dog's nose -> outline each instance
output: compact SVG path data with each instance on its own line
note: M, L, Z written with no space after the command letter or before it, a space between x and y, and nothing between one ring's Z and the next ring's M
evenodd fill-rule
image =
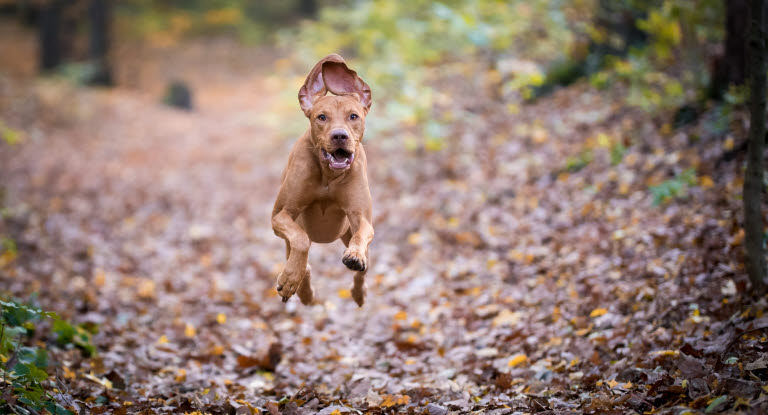
M331 132L331 139L334 141L342 142L348 139L348 134L346 130L342 129L336 129L332 131Z

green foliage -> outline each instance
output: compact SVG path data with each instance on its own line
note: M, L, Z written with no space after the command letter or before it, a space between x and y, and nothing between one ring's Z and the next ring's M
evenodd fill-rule
M5 365L0 366L0 375L5 381L1 387L2 393L0 399L0 410L22 413L40 412L45 410L52 414L63 415L73 413L58 404L46 389L45 384L49 377L47 371L50 365L47 351L44 347L25 345L24 340L30 338L35 332L37 323L46 318L53 319L54 330L58 335L57 341L61 344L72 343L81 347L79 343L86 343L92 354L94 350L90 342L90 335L82 336L77 329L59 318L56 314L14 301L0 301L2 312L0 319L0 359Z
M588 165L593 159L592 150L584 150L576 156L568 157L566 161L565 170L569 172L576 172L582 169Z
M52 330L57 336L56 342L61 346L73 345L80 349L87 356L91 356L95 354L95 347L91 343L91 338L97 329L94 327L88 327L85 325L73 325L64 320L59 319L54 321Z
M611 145L610 150L610 154L611 164L615 166L621 163L627 150L626 146L619 140Z
M0 122L0 142L4 142L11 145L16 144L23 140L23 135L21 131L12 128L7 126L1 119Z
M429 121L437 119L452 121L467 117L463 109L451 106L449 94L458 86L479 91L492 87L501 90L504 95L524 99L533 96L533 88L544 83L543 65L553 59L565 57L575 39L573 27L589 18L593 0L573 1L543 1L447 0L440 2L424 0L402 1L376 0L358 0L351 8L347 3L323 8L316 21L303 21L299 28L284 31L278 39L295 64L295 76L301 79L318 59L330 53L341 53L374 90L375 109L368 121L368 129L375 133L406 129L411 137L421 137L420 147L437 150L443 146L439 142L447 138L447 133L433 134L437 130ZM451 80L450 91L435 86L437 80Z
M722 25L724 6L722 0L665 0L660 2L634 2L633 7L646 16L636 20L637 27L647 33L649 41L644 47L632 49L626 58L613 57L607 59L603 69L590 76L590 82L595 88L604 89L619 81L629 86L627 103L651 113L677 108L701 93L709 81L708 70L700 68L702 62L706 62L706 44L721 42L723 37ZM696 69L679 71L683 67Z
M695 169L690 168L678 174L674 179L667 180L658 185L648 187L653 197L653 204L656 206L667 203L673 200L687 196L687 188L696 184L696 174Z
M176 1L150 0L136 0L129 2L119 2L117 6L117 20L121 31L164 45L174 43L183 37L216 34L232 34L247 43L259 42L265 39L269 29L279 24L284 24L296 19L300 12L300 0L268 0L256 2L245 0Z

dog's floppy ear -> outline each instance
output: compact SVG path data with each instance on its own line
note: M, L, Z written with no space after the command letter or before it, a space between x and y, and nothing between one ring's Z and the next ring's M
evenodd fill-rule
M319 61L310 72L299 92L298 96L301 108L308 118L315 100L325 95L329 91L336 95L356 95L367 113L372 103L372 97L370 88L355 72L347 67L343 58L337 54L330 54Z
M372 95L370 87L358 76L356 72L348 68L342 59L341 61L327 61L323 63L322 68L323 79L326 87L330 92L336 95L356 95L362 105L367 113L372 103Z
M344 64L343 58L336 54L330 54L319 61L313 68L308 75L303 86L300 89L298 96L301 108L308 118L314 102L319 98L326 95L327 89L323 79L323 66L328 62L335 62Z

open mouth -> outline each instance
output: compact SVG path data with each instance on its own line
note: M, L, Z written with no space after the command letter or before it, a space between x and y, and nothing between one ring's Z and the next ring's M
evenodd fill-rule
M324 149L322 149L322 153L324 158L329 164L329 168L336 170L343 170L349 168L354 160L355 154L346 150L342 149L338 149L332 152L333 153L329 153Z

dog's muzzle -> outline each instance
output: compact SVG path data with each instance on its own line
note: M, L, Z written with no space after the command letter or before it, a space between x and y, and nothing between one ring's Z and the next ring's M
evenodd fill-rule
M330 168L334 170L344 170L349 168L354 160L356 154L340 148L330 153L323 149L322 150L322 154L323 158L327 161Z

